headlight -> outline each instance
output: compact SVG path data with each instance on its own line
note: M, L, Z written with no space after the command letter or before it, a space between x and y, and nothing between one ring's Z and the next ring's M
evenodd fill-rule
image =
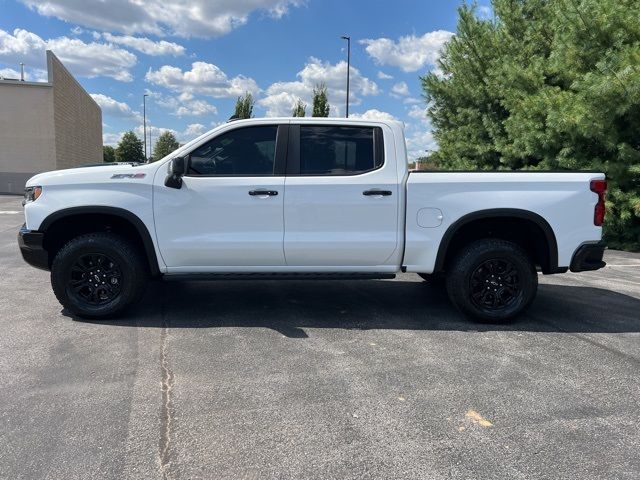
M34 201L38 199L42 192L42 187L40 186L32 186L34 187L29 187L25 188L23 205Z

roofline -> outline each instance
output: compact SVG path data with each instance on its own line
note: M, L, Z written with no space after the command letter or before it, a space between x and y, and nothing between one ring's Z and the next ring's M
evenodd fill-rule
M0 79L0 85L11 85L20 86L43 87L52 87L53 85L49 82L36 82L28 81L14 80Z
M253 117L249 119L235 119L226 123L240 124L260 121L258 122L287 123L314 123L318 124L322 123L337 124L352 124L361 125L365 124L388 125L398 125L402 126L402 122L395 120L370 119L362 118L327 117L326 117Z

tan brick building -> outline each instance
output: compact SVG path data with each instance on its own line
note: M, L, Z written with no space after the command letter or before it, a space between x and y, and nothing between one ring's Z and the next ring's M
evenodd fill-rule
M0 193L22 193L26 180L37 173L87 164L102 162L102 114L100 108L51 51L47 51L48 82L29 82L16 80L0 79Z

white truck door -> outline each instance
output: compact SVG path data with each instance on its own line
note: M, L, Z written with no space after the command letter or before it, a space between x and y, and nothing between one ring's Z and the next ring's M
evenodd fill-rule
M336 125L303 123L290 125L284 208L285 225L284 246L287 266L323 267L354 271L383 271L396 269L398 242L398 215L399 189L393 148L387 149L390 157L385 162L385 145L382 127L350 124Z
M287 126L259 125L237 128L224 132L193 150L188 157L188 168L180 190L164 186L164 172L159 172L154 183L154 213L158 243L161 254L170 272L192 271L242 271L243 267L284 266L283 233L284 168Z

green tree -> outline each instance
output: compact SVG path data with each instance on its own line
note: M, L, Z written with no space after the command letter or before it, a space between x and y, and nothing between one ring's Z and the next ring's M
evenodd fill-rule
M328 117L330 112L330 106L328 100L328 94L326 85L323 83L315 86L313 90L313 106L312 117Z
M144 153L143 143L132 130L123 135L115 150L115 155L118 162L144 162L146 161Z
M155 144L152 157L152 161L156 161L161 159L168 155L180 147L179 143L172 132L168 131L164 131L158 138Z
M103 162L106 163L112 163L116 161L115 153L115 149L111 146L106 145L104 146L103 147Z
M248 91L245 95L238 97L235 107L234 117L240 119L247 119L252 117L254 102L253 96Z
M459 10L457 33L446 45L439 63L439 74L431 73L422 78L429 114L439 148L430 158L442 168L469 169L597 170L606 172L609 182L605 237L611 247L640 249L640 22L640 3L636 0L493 0L495 17L489 21L476 18L474 7L462 6Z
M301 99L299 97L293 108L292 112L292 116L295 117L305 117L306 113L306 109L307 105L303 103Z

